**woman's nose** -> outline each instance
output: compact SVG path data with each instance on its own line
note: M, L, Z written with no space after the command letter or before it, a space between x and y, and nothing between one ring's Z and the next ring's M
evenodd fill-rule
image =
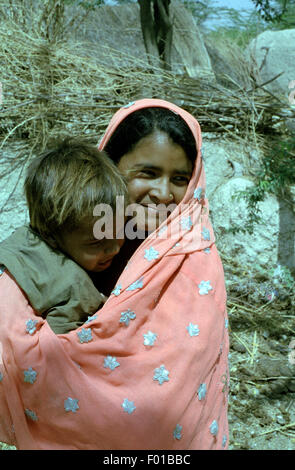
M173 202L174 198L173 192L171 191L170 182L169 180L162 179L150 189L149 194L152 201L157 204L167 204Z

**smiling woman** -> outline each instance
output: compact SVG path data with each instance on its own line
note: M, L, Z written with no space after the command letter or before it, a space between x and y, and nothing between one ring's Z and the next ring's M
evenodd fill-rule
M144 231L154 231L163 220L160 213L159 205L164 205L163 210L168 205L178 205L184 197L190 180L197 151L196 142L191 131L183 119L176 113L161 107L142 108L130 114L119 125L106 144L105 149L127 180L130 203L140 206L137 212L137 229ZM132 207L136 212L136 206Z

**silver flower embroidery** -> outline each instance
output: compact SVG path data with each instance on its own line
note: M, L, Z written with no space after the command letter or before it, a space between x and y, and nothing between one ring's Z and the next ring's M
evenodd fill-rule
M224 435L222 441L222 447L226 447L225 446L227 442L227 437L228 436Z
M203 188L200 187L194 190L194 195L193 197L198 200L200 201L204 196L203 192Z
M30 319L26 321L26 332L31 335L36 331L36 326L38 322L39 321L35 320Z
M149 346L153 346L156 339L158 335L150 331L149 330L147 334L143 334L144 338L144 345Z
M158 380L159 384L162 385L166 380L167 382L170 380L168 376L169 375L169 371L167 370L163 364L160 367L155 369L154 371L154 375L153 380Z
M200 295L204 295L208 294L209 291L213 289L211 285L210 284L210 280L206 281L202 280L198 286L199 288L199 293Z
M135 290L143 287L143 278L141 278L139 279L130 285L126 290L129 291Z
M130 102L127 104L122 107L124 108L128 108L135 104L135 101L131 101L133 102Z
M113 357L108 355L105 359L104 357L104 367L113 370L117 367L121 365L120 364L117 360L116 357Z
M182 436L181 433L182 430L182 426L178 424L177 423L176 427L173 432L173 437L176 439L180 440Z
M209 247L207 249L206 247L203 251L206 253L210 253L211 251Z
M126 398L125 398L122 404L123 410L129 414L133 413L136 408L133 401L130 401Z
M216 420L215 420L211 423L210 428L210 433L215 436L217 435L218 429L218 424Z
M122 288L121 284L118 284L111 293L111 294L115 294L113 295L118 296L120 293Z
M190 324L185 328L187 329L189 334L191 337L196 336L200 335L199 334L199 328L197 324L195 324L195 325L190 322Z
M148 260L148 261L152 261L159 258L159 252L152 247L150 248L145 250L145 253L144 258Z
M86 322L84 323L89 323L94 320L98 318L98 316L94 314L95 315L89 316L88 317L88 318Z
M25 409L25 413L27 417L31 419L33 421L37 421L38 419L38 418L35 412L31 410L27 409Z
M210 233L209 229L208 229L205 227L203 227L202 234L204 240L210 240Z
M181 245L180 244L179 242L178 242L171 248L175 248Z
M166 225L164 226L160 229L158 233L158 237L160 237L166 230L167 232L168 226Z
M136 314L128 308L128 310L121 313L121 317L119 321L119 323L123 323L126 325L124 326L129 326L130 320L134 320L136 318Z
M92 337L92 333L90 328L83 328L82 330L77 332L77 334L79 338L80 343L85 343L89 342L93 339Z
M206 394L206 384L204 383L202 383L199 388L198 391L198 399L201 400L205 398Z
M190 216L186 217L182 217L180 223L183 230L190 230L193 224Z
M79 408L78 401L79 401L78 399L74 399L70 397L69 397L65 400L64 401L64 407L66 412L67 412L71 411L75 413Z
M36 381L37 372L30 367L26 370L24 372L24 382L26 382L32 384Z

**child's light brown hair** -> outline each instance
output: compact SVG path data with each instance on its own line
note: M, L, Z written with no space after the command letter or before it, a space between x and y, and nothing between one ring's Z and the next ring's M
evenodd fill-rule
M122 196L127 197L127 191L124 179L106 153L98 150L95 146L82 139L67 137L51 149L34 158L28 168L24 185L25 193L29 210L31 228L50 244L55 246L60 234L64 231L70 231L78 228L81 221L87 217L93 217L93 209L98 204L109 204L115 212L116 205L116 196Z

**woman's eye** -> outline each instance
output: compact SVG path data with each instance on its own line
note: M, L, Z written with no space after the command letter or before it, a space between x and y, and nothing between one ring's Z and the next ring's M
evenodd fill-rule
M140 176L153 177L157 176L156 175L156 172L152 170L148 169L142 169L139 173Z
M177 185L188 185L189 181L189 178L184 176L177 176L173 177L173 183Z

